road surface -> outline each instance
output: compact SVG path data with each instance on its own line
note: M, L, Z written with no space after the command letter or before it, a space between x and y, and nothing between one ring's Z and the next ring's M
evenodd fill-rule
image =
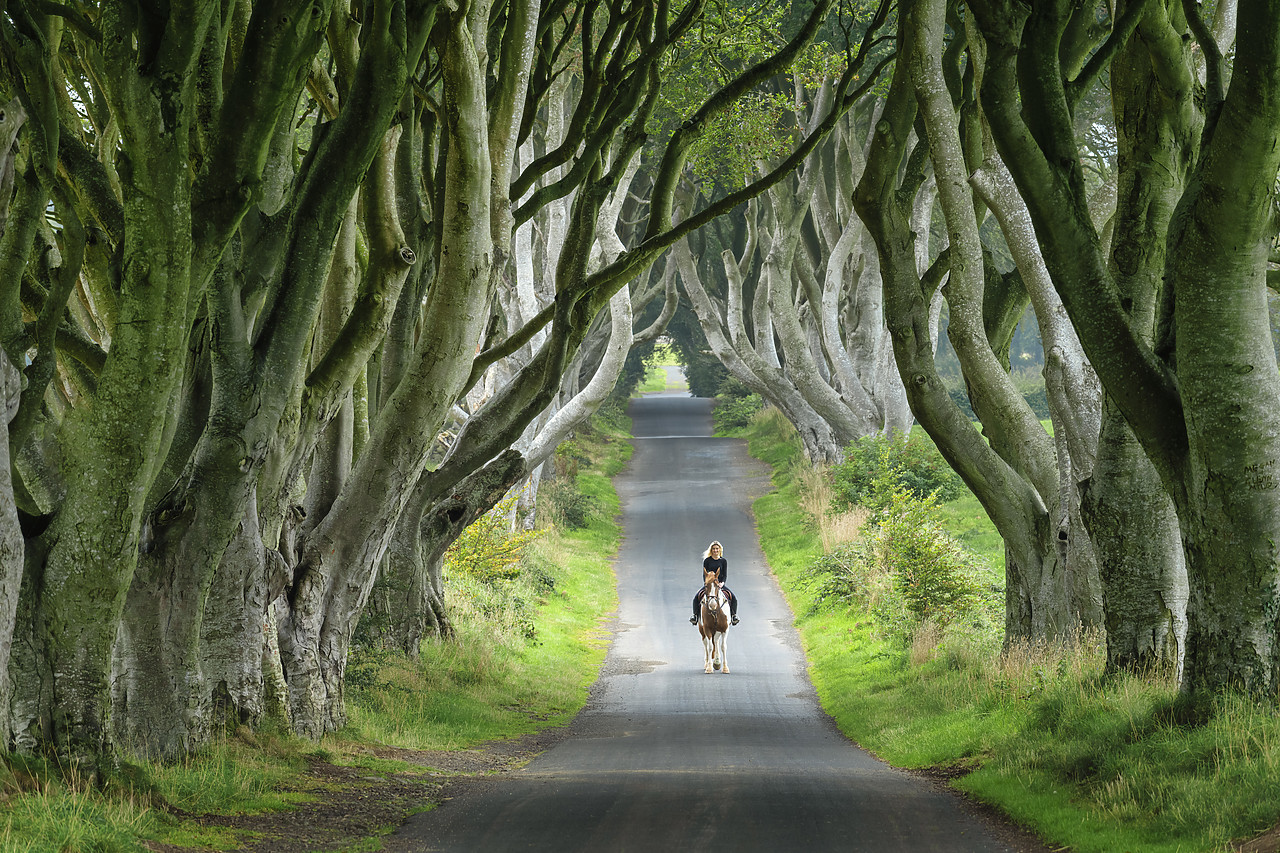
M746 454L742 441L710 437L709 401L670 392L633 401L635 453L628 471L615 481L622 500L625 538L616 561L620 604L615 636L599 681L566 738L518 771L460 786L456 796L435 810L414 817L386 841L393 851L699 851L952 851L956 853L1041 849L983 818L958 797L883 764L845 739L817 704L789 612L761 554L749 512L750 499L767 489L766 471ZM727 657L732 674L704 674L701 640L689 621L692 597L700 584L702 553L713 538L722 541L729 567L728 585L739 595L741 624L729 631Z

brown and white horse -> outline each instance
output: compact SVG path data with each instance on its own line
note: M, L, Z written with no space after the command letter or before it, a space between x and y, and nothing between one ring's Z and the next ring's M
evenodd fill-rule
M717 572L706 572L705 581L705 593L702 600L699 630L703 639L705 658L705 673L711 673L713 668L729 674L726 653L726 636L729 625L729 604L728 597L717 581Z

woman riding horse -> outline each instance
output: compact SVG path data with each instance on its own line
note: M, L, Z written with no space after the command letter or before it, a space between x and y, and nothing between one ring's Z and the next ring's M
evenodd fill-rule
M739 621L736 611L738 604L736 596L725 584L727 577L727 562L723 556L723 549L721 543L714 540L704 554L704 561L703 566L704 572L716 572L719 585L729 598L732 624L737 625ZM698 623L702 599L706 593L706 587L701 587L693 599L693 615L690 621L694 626Z

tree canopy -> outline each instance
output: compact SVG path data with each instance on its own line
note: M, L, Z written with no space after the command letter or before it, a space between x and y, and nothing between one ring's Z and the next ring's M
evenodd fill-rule
M220 727L277 716L314 738L344 723L343 671L356 624L369 613L382 642L412 655L425 633L449 634L440 561L464 528L525 483L511 516L527 522L545 459L614 387L632 348L653 340L682 306L681 346L707 350L796 424L811 460L833 461L858 437L924 428L989 513L1006 544L1008 637L1065 636L1082 623L1106 627L1111 667L1183 666L1186 690L1234 688L1271 696L1280 684L1280 506L1275 499L1280 382L1266 301L1276 242L1280 19L1273 2L1079 4L941 1L764 3L670 0L185 0L170 3L10 0L0 6L0 367L7 422L0 479L0 732L8 749L50 750L96 763L121 752L172 759L200 746ZM1029 309L1040 332L1051 433L1011 377L1010 346ZM936 355L943 310L975 424L949 391Z

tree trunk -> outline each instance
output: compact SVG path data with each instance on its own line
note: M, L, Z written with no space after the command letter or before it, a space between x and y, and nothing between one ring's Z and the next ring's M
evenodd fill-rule
M53 741L60 753L100 755L107 751L111 655L124 599L137 565L143 509L156 472L156 449L165 447L175 391L183 374L184 349L189 331L191 240L189 160L183 146L173 146L170 139L136 140L133 185L126 194L125 279L122 284L119 316L106 366L99 380L91 418L78 412L67 425L68 481L75 484L57 517L40 608L47 626L48 650L54 681ZM166 125L155 102L149 124L158 130ZM174 605L198 606L189 600Z
M273 664L266 656L274 644L270 634L274 627L269 618L270 603L283 589L285 568L277 553L267 552L263 545L255 502L251 499L243 519L214 576L201 627L201 668L211 706L210 727L213 732L230 732L240 725L256 727L268 713L267 679Z
M7 429L0 429L0 748L9 749L11 730L9 710L13 691L9 665L16 627L19 595L23 577L24 541L19 524L13 486L11 460ZM16 414L21 392L21 375L0 348L0 413L6 427Z
M1177 514L1158 476L1126 422L1113 405L1107 406L1093 477L1087 488L1083 513L1097 552L1103 586L1107 640L1107 671L1164 672L1180 678L1186 635L1187 580Z
M422 640L426 637L451 637L454 633L444 605L443 579L440 559L432 566L427 559L421 530L426 490L420 481L414 497L400 519L385 556L369 602L368 612L362 619L361 635L369 637L386 649L403 653L413 660L418 660Z
M1108 670L1161 671L1180 677L1185 646L1187 590L1186 570L1177 515L1158 475L1117 406L1109 400L1102 425L1098 465L1087 490L1086 517L1097 548L1106 602ZM1157 312L1164 288L1165 240L1176 203L1183 190L1200 129L1195 112L1172 85L1189 83L1187 76L1157 74L1149 41L1159 57L1172 31L1159 25L1155 13L1112 62L1112 99L1117 120L1118 158L1123 166L1160 163L1160 168L1122 168L1118 178L1115 233L1110 261L1118 292L1127 303L1132 333L1149 344L1154 343Z
M449 146L441 262L426 305L429 322L420 337L412 364L387 401L367 447L327 516L308 537L289 597L289 616L280 626L281 648L290 689L293 726L298 733L315 739L345 723L342 677L351 636L399 518L426 464L429 448L468 378L476 344L487 320L493 259L489 215L491 166L488 153L483 68L465 16L456 13L448 22L444 85ZM353 541L344 531L359 529L364 535Z

